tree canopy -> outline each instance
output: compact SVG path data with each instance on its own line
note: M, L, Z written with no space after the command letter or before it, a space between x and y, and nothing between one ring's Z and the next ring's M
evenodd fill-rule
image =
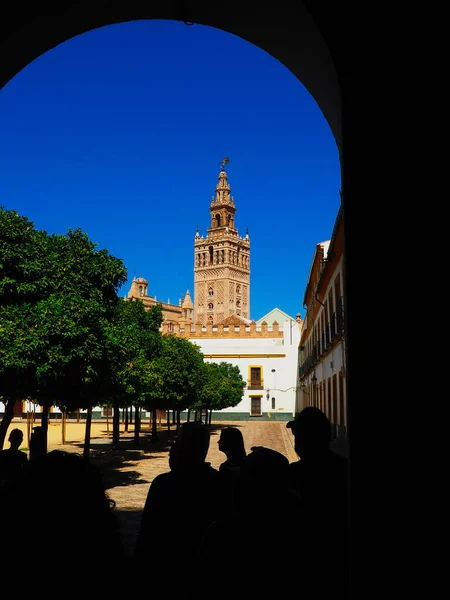
M19 398L31 397L43 405L75 405L82 396L82 387L94 379L104 359L104 322L109 319L118 301L118 289L126 280L126 269L121 259L113 257L105 250L100 250L80 229L70 230L65 235L51 234L37 230L29 219L0 206L0 393L7 409L0 427L0 446L4 441L6 431L12 418L13 404Z

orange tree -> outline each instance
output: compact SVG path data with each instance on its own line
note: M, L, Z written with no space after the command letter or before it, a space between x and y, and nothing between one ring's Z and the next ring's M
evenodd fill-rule
M49 409L51 405L78 407L86 397L85 388L93 383L101 372L105 360L104 343L104 323L113 315L118 299L117 291L126 280L126 269L121 260L112 256L105 250L101 250L79 229L71 230L65 235L49 235L44 231L37 230L32 222L12 211L0 209L0 394L5 405L5 413L0 426L0 445L3 446L5 435L12 418L15 401L30 397L43 406L42 425L46 450Z

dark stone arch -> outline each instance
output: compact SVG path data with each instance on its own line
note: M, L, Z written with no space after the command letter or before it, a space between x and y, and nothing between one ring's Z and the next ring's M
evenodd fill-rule
M77 2L44 0L39 3L29 3L25 10L18 8L15 14L13 6L8 8L9 25L14 33L3 39L0 54L0 86L4 85L31 62L44 53L71 38L100 27L135 20L172 20L214 27L238 36L265 51L286 66L305 86L317 102L330 126L339 149L342 143L341 104L338 78L329 49L313 18L302 2L283 2L283 10L278 3L275 10L272 4L258 4L244 19L241 3L233 0L224 5L203 0L189 1L189 7L182 2L169 2L158 0L150 3L143 0L120 2L116 0L81 0Z

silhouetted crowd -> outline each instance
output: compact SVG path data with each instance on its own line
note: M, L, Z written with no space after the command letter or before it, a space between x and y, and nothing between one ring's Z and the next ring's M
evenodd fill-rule
M182 593L187 597L201 598L217 594L224 596L294 593L301 599L348 598L349 569L348 554L348 501L347 460L330 449L330 424L324 413L315 407L306 407L287 426L293 431L298 461L290 463L285 456L270 448L253 446L248 454L239 427L226 427L221 432L218 444L226 459L217 470L206 460L210 443L210 430L200 422L187 422L181 425L169 455L169 471L155 477L150 486L143 510L137 539L132 557L125 555L113 502L108 497L98 468L78 454L55 450L30 460L19 449L24 434L18 429L12 431L9 440L12 448L0 452L0 509L3 523L0 544L0 568L14 570L24 552L36 563L57 564L69 572L82 566L108 577L103 592L114 596L119 590L116 583L131 566L143 591L159 582L168 598Z

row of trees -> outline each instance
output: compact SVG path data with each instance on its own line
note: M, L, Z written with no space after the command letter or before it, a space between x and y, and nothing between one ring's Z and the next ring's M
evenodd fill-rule
M89 455L91 411L96 406L113 406L113 447L118 445L121 409L135 407L135 441L139 443L140 426L139 415L143 408L153 411L153 436L156 437L156 410L164 409L179 412L187 409L212 411L235 405L241 400L245 385L238 368L226 363L205 363L199 348L187 340L160 333L162 309L156 306L147 311L140 300L129 301L119 298L118 291L128 277L123 261L98 248L80 229L69 230L67 234L52 234L36 229L32 221L0 206L0 397L6 408L0 427L0 448L2 448L16 402L30 399L42 406L42 428L46 445L50 406L56 406L63 412L87 409L86 433L84 453Z

